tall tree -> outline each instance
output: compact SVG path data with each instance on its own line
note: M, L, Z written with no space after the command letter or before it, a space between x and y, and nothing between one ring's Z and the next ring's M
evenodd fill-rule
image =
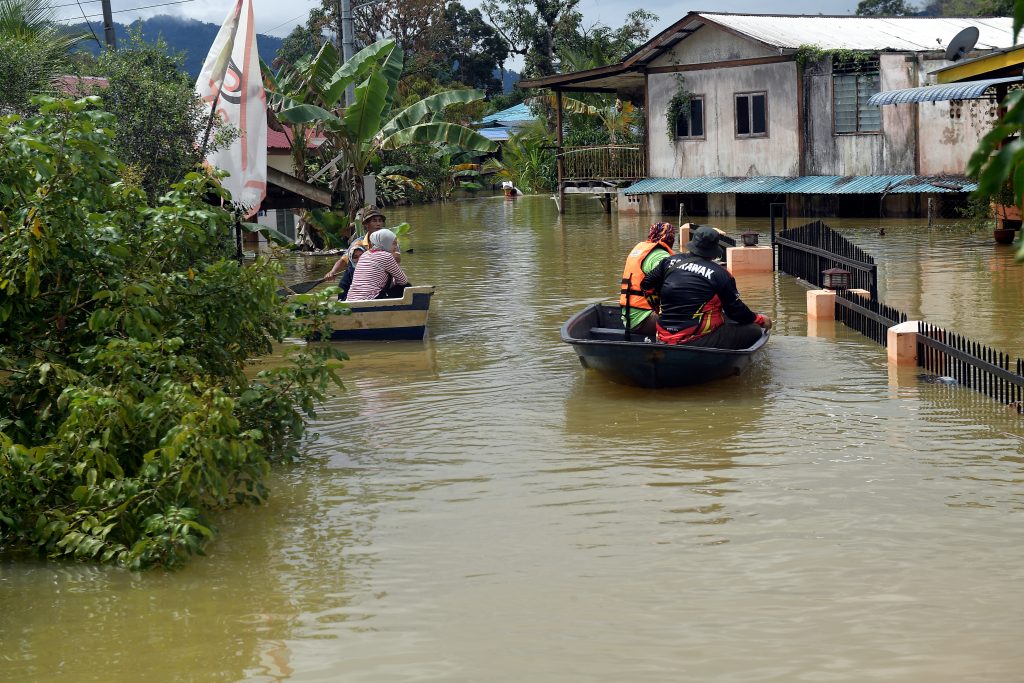
M1014 0L932 0L925 4L919 14L926 16L960 16L964 17L983 16L1012 16L1014 11Z
M471 87L481 89L492 95L502 92L502 83L494 74L495 70L500 70L508 56L508 47L494 28L485 22L479 9L467 10L460 2L449 2L445 9L443 33L436 47L439 56L451 68L447 80L456 80Z
M209 120L209 108L204 106L194 91L192 79L182 70L184 55L170 53L163 39L151 44L142 39L141 29L131 29L127 43L121 44L121 49L104 52L95 65L98 74L107 77L110 86L97 93L102 97L104 108L116 117L114 151L133 171L131 175L154 201L203 161L195 140L202 138ZM220 139L215 135L211 141L214 148Z
M859 16L911 16L918 13L917 8L903 0L861 0L856 9L855 14Z
M581 0L484 0L481 6L486 15L508 46L510 53L523 56L525 60L525 74L532 77L552 75L558 71L557 45L564 39L570 39L579 28L583 16L575 9Z

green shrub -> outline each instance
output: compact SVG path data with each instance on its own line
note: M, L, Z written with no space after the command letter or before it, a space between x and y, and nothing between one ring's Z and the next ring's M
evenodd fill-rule
M301 305L318 320L323 309L308 296L296 305L280 301L276 265L262 260L246 268L230 259L232 215L210 202L227 196L215 178L192 172L152 207L143 190L120 179L123 167L112 154L113 117L96 109L97 97L73 102L39 98L37 117L0 117L0 549L100 560L134 568L177 565L213 535L209 513L224 506L261 501L267 493L262 480L272 462L293 456L305 420L325 391L342 354L322 347L296 354L293 363L247 377L245 361L267 353L275 341L304 332L289 309Z

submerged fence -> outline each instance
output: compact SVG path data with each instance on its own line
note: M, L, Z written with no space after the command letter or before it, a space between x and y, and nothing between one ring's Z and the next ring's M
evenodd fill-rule
M778 270L802 279L817 286L822 286L822 270L840 267L851 272L851 287L870 291L872 300L877 300L877 265L872 257L821 221L781 231L774 237L778 251Z
M939 375L953 378L959 384L969 387L1005 404L1016 403L1019 410L1024 399L1024 361L1020 358L1013 360L1009 355L921 321L918 325L918 365L923 368Z
M846 291L838 290L836 296L835 319L876 342L884 346L887 342L887 332L891 326L907 321L908 316L897 309Z

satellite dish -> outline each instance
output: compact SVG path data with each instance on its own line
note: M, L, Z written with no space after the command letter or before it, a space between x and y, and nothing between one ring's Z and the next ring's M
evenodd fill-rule
M979 38L980 34L979 29L972 26L961 30L951 41L945 51L945 59L948 61L958 61L964 57L969 51L973 49Z

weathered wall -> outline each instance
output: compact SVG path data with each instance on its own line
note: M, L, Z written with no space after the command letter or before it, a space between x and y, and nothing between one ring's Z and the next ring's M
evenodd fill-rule
M709 25L706 25L651 62L651 66L660 66L704 63L772 56L778 56L780 53L760 44L748 41Z
M294 175L294 168L290 154L267 154L267 165L270 167L290 175Z
M926 175L964 174L967 162L982 136L992 128L996 119L996 108L994 102L983 100L973 100L957 105L950 102L922 103L917 105L921 142L919 152L919 174ZM948 63L941 61L925 61L920 68L923 74Z
M686 89L704 98L705 138L701 140L677 140L674 144L668 140L665 114L669 101L676 91L675 74L651 74L648 78L650 117L649 144L649 175L657 177L733 176L798 176L798 149L796 103L796 69L794 61L750 66L688 71L683 73ZM735 131L735 93L765 91L767 95L768 137L736 139Z

